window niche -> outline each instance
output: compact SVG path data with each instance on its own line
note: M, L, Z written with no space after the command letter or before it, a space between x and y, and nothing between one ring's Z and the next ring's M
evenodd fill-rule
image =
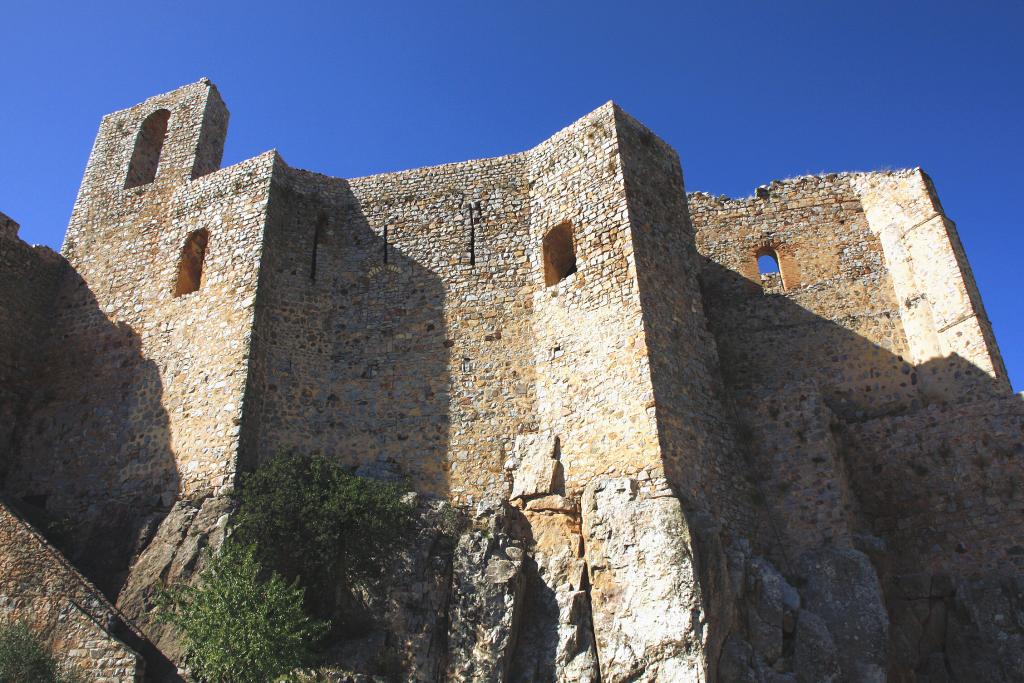
M795 265L787 253L781 253L777 245L762 245L756 250L755 255L759 283L765 293L777 293L787 291L796 286L792 271Z
M179 297L197 291L200 287L202 279L202 271L210 233L205 229L200 229L189 234L181 253L176 283L173 292L174 297Z
M552 286L569 276L577 272L577 262L571 223L565 222L550 230L543 239L543 250L545 286Z
M160 109L149 115L143 123L138 133L130 162L125 184L125 188L133 188L151 183L155 178L158 170L160 158L166 135L170 114L167 109Z

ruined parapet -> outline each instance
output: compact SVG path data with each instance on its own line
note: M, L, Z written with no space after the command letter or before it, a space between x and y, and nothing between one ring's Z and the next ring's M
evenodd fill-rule
M38 389L38 375L47 360L40 351L49 332L54 309L56 289L64 267L64 260L47 247L29 245L18 237L19 224L0 212L0 481L14 460L16 426L23 420L30 398Z
M4 213L0 213L0 239L12 239L17 237L20 225Z

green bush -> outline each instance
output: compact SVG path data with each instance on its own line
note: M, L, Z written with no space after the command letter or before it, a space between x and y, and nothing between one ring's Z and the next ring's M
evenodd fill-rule
M263 683L276 680L311 661L311 647L327 629L327 623L312 620L303 613L303 590L295 582L289 583L273 572L267 580L261 580L262 569L255 556L255 548L227 541L218 555L211 555L195 586L179 585L161 594L158 600L158 613L162 619L178 628L185 646L185 660L194 676L207 683Z
M52 652L28 626L20 622L7 622L0 625L0 683L78 683L84 680L77 671L60 666Z
M346 587L357 581L372 581L382 574L381 568L390 564L387 557L410 528L413 506L403 499L407 489L400 485L355 476L337 464L324 458L278 454L244 478L236 529L237 536L242 542L256 545L259 560L289 579L298 579L317 596L334 594L338 587Z

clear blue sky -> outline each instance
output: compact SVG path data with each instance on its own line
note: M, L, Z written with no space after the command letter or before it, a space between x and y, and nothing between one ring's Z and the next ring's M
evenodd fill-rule
M1020 200L1024 186L1024 1L712 2L442 2L166 2L6 2L0 35L0 209L20 222L24 240L59 247L100 116L207 75L218 85L232 114L224 163L230 164L276 147L291 165L347 177L513 152L527 148L611 98L674 145L680 153L688 188L744 197L769 180L814 172L922 166L933 176L946 210L958 226L1017 390L1024 389L1024 315L1018 259L1024 257Z

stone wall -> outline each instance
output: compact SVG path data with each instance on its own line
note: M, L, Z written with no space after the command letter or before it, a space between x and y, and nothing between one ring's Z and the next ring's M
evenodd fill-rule
M144 663L139 655L112 634L111 629L134 636L115 608L25 521L5 504L0 501L0 619L23 621L43 636L61 661L74 666L91 680L107 683L134 683L143 681Z
M1018 574L1024 571L1024 473L1020 464L1024 453L1024 400L1017 394L963 404L935 405L911 415L887 417L845 426L840 440L864 513L871 520L874 532L888 540L893 573L926 572L969 577Z
M834 410L843 416L884 414L919 404L917 380L910 365L907 341L881 243L869 227L849 174L807 177L772 183L755 198L732 200L698 193L690 196L690 207L699 252L706 258L703 276L705 308L718 345L727 382L737 387L782 385L793 381L816 380ZM756 254L767 246L780 255L784 291L760 286Z
M103 118L60 257L17 241L15 225L0 214L0 466L6 492L21 499L52 529L74 526L63 547L71 560L121 604L164 652L179 656L174 634L152 622L151 597L161 582L190 580L203 545L219 545L229 525L238 473L280 450L333 457L367 476L408 479L419 492L488 510L509 537L498 544L479 531L463 540L480 556L454 571L487 577L493 560L502 579L482 593L501 646L476 662L466 651L448 661L460 672L488 662L514 680L699 680L745 672L844 671L881 681L887 627L878 583L917 573L980 577L1021 571L1021 402L1013 397L961 245L926 176L918 170L806 177L772 183L745 200L686 194L677 153L610 102L522 154L346 180L292 168L274 151L218 171L228 114L214 86L204 80ZM474 581L452 579L460 609L477 610ZM802 662L795 649L831 642L826 659ZM776 256L780 273L759 274L757 258ZM891 604L933 597L891 589ZM480 647L479 636L453 623L451 633ZM443 655L432 652L424 671L442 666ZM85 617L49 603L72 623ZM911 631L899 625L893 643Z
M620 146L635 262L632 267L638 279L645 342L649 355L649 370L654 396L653 407L665 473L688 508L712 511L732 533L749 537L755 530L750 502L751 488L742 476L746 456L736 439L731 412L727 406L715 341L708 328L698 279L702 262L696 251L679 161L675 151L627 114L617 109Z
M283 449L325 454L353 465L410 476L421 490L464 500L508 488L502 468L512 437L533 423L532 336L528 315L529 265L523 244L527 206L521 155L345 181L278 165L270 197L268 239L256 322L253 376L258 411L252 414L254 452L261 458Z
M1005 394L1010 388L1003 362L955 226L944 214L930 178L920 169L888 173L858 174L853 180L870 226L882 243L908 341L909 360L919 366L929 362L930 371L921 376L923 392L934 400L955 400L965 393L994 395ZM954 356L963 362L954 363L931 362Z
M55 291L63 266L63 259L46 247L31 247L17 238L18 224L0 212L0 293L0 476L11 465L13 444L16 429L31 395L37 388L38 374L43 358L39 351L45 333L48 329Z

